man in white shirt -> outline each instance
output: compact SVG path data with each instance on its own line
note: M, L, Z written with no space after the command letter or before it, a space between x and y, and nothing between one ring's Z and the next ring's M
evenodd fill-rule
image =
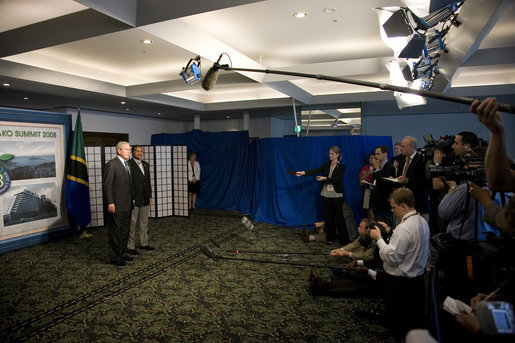
M430 234L429 227L426 221L415 209L415 199L412 191L407 188L399 188L392 193L389 199L392 212L400 222L395 229L388 244L381 237L381 231L377 228L370 230L370 237L376 241L380 256L383 261L383 266L386 273L385 278L385 285L384 300L386 315L391 330L400 338L404 338L409 330L423 327L425 310L425 285L423 277L429 257L429 242ZM387 227L386 223L378 222L383 226Z

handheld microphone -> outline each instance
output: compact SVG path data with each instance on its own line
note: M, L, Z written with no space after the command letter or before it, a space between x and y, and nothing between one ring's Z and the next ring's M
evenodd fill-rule
M257 232L254 228L254 225L244 216L242 219L242 223L246 229L252 232L257 237L259 237Z
M208 257L214 260L215 262L218 261L218 257L214 251L205 244L202 244L200 247L201 252Z
M220 64L219 63L221 59L223 54L221 54L218 59L208 71L202 81L202 88L208 91L214 87L217 81L218 77Z
M217 247L222 250L225 254L230 255L214 238L210 238L210 241Z

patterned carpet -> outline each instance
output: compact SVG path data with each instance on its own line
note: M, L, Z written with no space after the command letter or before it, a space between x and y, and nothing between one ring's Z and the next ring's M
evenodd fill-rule
M70 237L0 255L0 314L1 318L0 335L2 342L276 342L383 342L392 339L387 330L375 321L361 319L354 313L358 310L370 308L377 298L357 299L314 297L309 294L309 267L279 263L311 264L332 266L338 264L338 260L318 255L291 255L251 254L244 251L328 252L329 248L322 242L303 243L301 229L283 228L264 223L254 223L258 235L242 226L240 213L230 211L196 210L187 218L173 217L150 220L149 238L156 251L144 251L125 267L109 265L106 228L91 229L92 238ZM219 257L217 262L200 252L201 244L207 244ZM323 277L330 274L330 268L317 268ZM266 264L238 259L257 259L271 262ZM214 245L213 240L229 254ZM236 250L243 252L235 255Z

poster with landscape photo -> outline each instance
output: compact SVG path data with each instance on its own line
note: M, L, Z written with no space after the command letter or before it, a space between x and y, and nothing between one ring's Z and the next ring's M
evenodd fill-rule
M65 153L62 125L9 122L0 121L0 210L2 215L0 219L0 240L21 236L31 233L46 231L56 227L62 226L65 221L63 215L62 187L63 183Z

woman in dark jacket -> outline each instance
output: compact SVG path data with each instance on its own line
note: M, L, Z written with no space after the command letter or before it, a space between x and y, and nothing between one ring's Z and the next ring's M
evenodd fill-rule
M340 245L345 245L349 243L349 237L343 213L344 192L343 185L343 178L345 170L345 165L340 162L342 158L340 149L336 146L332 146L329 150L329 161L318 168L306 171L297 171L296 176L308 176L318 174L323 174L316 177L317 181L322 182L322 189L321 193L323 205L325 221L326 237L327 244L333 244L337 237Z

